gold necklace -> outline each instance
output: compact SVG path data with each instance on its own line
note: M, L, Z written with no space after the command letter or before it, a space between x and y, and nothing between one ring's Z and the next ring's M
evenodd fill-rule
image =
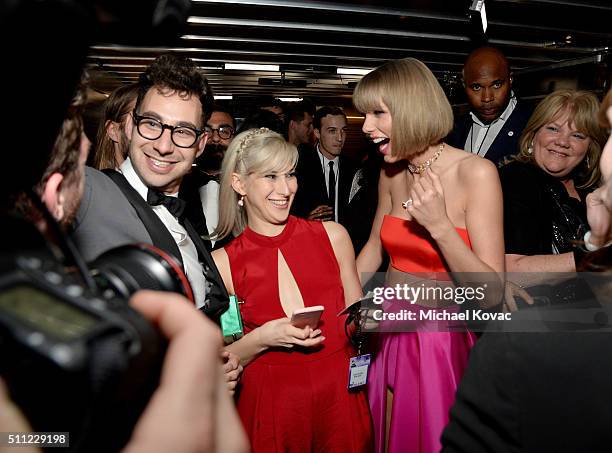
M417 165L412 164L409 160L408 167L409 171L413 174L420 174L424 172L428 168L438 159L444 148L445 143L441 143L438 149L432 157L425 162Z

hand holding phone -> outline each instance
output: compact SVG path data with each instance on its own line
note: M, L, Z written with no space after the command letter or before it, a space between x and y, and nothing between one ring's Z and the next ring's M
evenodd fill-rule
M300 328L304 328L308 326L315 330L320 321L320 318L324 310L324 307L320 305L314 306L297 309L293 312L291 319L291 324L296 327Z

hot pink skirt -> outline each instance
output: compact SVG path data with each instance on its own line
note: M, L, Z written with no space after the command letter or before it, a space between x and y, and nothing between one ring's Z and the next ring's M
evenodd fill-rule
M380 334L378 351L374 358L368 379L368 397L374 426L375 452L381 453L385 451L385 428L387 387L393 392L393 405L390 423L388 453L419 453L439 452L441 448L440 438L449 418L449 411L454 402L455 392L466 367L469 351L475 341L475 336L469 332L437 332L416 330L416 332Z

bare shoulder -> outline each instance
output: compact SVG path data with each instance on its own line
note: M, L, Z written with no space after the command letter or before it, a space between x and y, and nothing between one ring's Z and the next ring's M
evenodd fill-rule
M213 251L211 255L218 269L224 283L229 294L235 294L234 290L230 264L228 255L224 247Z
M221 272L229 271L230 267L229 257L224 247L211 252L211 256L217 267Z
M338 244L346 240L350 240L347 230L341 224L331 221L322 223L325 230L329 238L332 245Z
M341 267L345 264L352 263L354 267L355 261L355 257L352 242L346 229L341 225L335 222L323 222L323 226L329 238L336 259Z
M224 248L220 248L215 250L211 252L211 255L215 262L222 261L228 261L228 257L227 253Z
M479 156L461 150L457 150L466 155L458 161L458 172L461 180L468 182L476 182L481 183L485 181L494 181L499 180L498 172L496 166L489 160Z

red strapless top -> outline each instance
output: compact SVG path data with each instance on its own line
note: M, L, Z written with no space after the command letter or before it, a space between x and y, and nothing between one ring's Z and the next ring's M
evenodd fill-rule
M389 255L392 267L398 270L409 273L424 273L447 272L448 268L437 245L426 229L417 222L388 215L384 215L380 236L383 246ZM468 231L462 228L456 228L457 232L469 248L471 246Z

